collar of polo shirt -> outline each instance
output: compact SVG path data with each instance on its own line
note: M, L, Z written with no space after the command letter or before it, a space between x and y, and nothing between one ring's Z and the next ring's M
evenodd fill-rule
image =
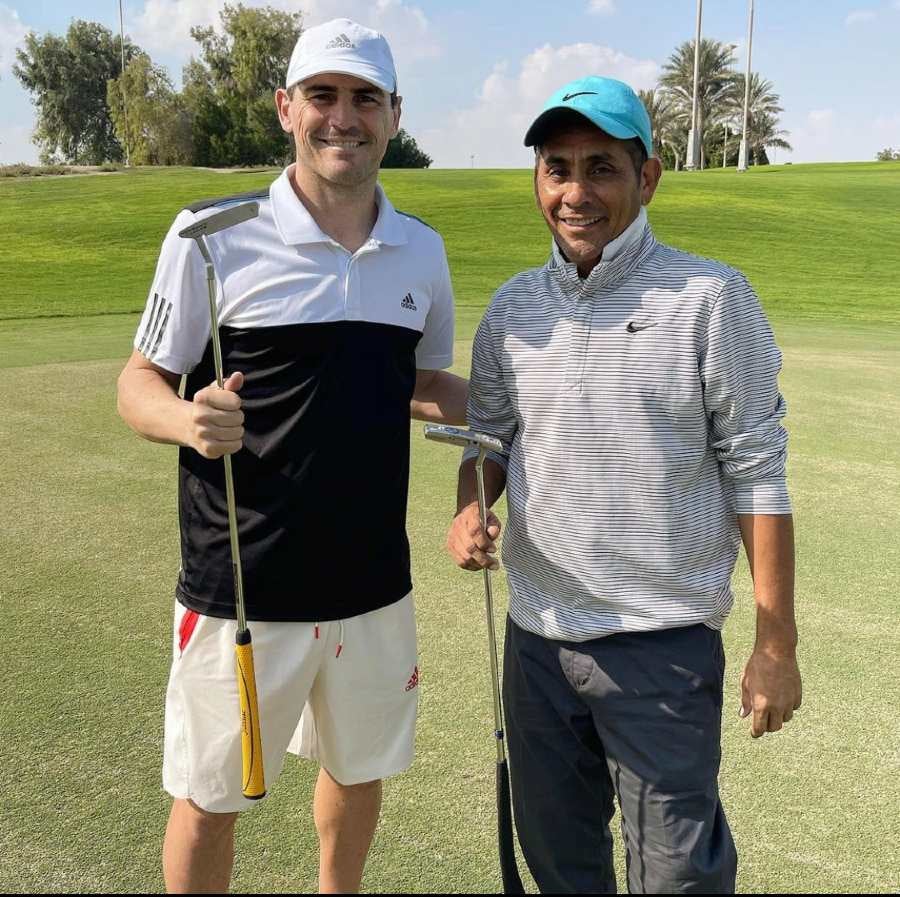
M633 222L620 234L606 245L603 249L599 266L611 261L622 253L642 236L647 224L647 216L646 209L642 206ZM564 266L570 264L554 239L551 248L553 260L557 266Z
M333 239L322 231L306 207L294 192L290 182L291 167L287 167L271 186L270 195L275 223L281 237L287 246L311 243L334 243ZM407 243L407 236L401 220L381 187L377 183L375 197L378 208L378 217L370 235L370 239L385 245L402 245Z

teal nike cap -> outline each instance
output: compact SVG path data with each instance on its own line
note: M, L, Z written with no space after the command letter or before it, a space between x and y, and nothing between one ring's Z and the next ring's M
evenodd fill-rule
M549 125L558 117L560 110L567 110L579 113L600 129L617 139L640 139L647 152L648 157L653 155L651 124L648 114L642 102L628 85L615 79L593 76L589 76L568 83L553 94L526 133L524 140L525 147L539 144Z

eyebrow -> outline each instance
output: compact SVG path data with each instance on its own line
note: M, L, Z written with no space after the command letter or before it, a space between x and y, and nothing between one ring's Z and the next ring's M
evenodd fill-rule
M337 93L339 88L332 84L313 84L301 88L304 94L315 92L328 92ZM351 92L355 95L381 95L385 92L374 85L370 87L353 88Z
M604 162L614 164L618 164L618 160L609 153L601 152L602 153L593 154L587 158L587 163ZM569 158L559 155L552 155L550 156L541 156L545 164L549 165L560 164L569 164L571 160Z

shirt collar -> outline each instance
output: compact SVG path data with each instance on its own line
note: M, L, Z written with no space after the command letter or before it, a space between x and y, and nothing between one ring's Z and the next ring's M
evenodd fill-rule
M641 206L637 216L621 233L604 247L598 266L606 264L611 261L633 244L640 239L647 224L647 215L645 206ZM554 239L552 247L552 257L556 267L564 267L570 263Z
M330 243L334 240L322 231L304 204L296 195L290 182L292 166L288 166L272 184L269 192L276 227L285 244ZM380 184L376 184L376 203L378 207L378 215L370 236L376 242L391 245L401 245L407 242L405 228L402 220L389 201Z

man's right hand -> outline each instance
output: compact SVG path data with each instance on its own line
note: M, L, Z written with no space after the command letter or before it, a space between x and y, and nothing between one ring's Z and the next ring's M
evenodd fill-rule
M195 394L191 409L189 445L206 458L213 459L237 452L242 447L244 414L241 409L241 399L238 393L244 382L244 376L240 371L230 375L224 382L222 390L215 382Z
M501 525L499 520L491 510L487 511L487 534L481 528L479 507L476 501L459 511L452 523L447 536L447 548L457 565L466 570L475 571L483 569L498 569L499 563L496 557L496 548L495 541L500 533Z

